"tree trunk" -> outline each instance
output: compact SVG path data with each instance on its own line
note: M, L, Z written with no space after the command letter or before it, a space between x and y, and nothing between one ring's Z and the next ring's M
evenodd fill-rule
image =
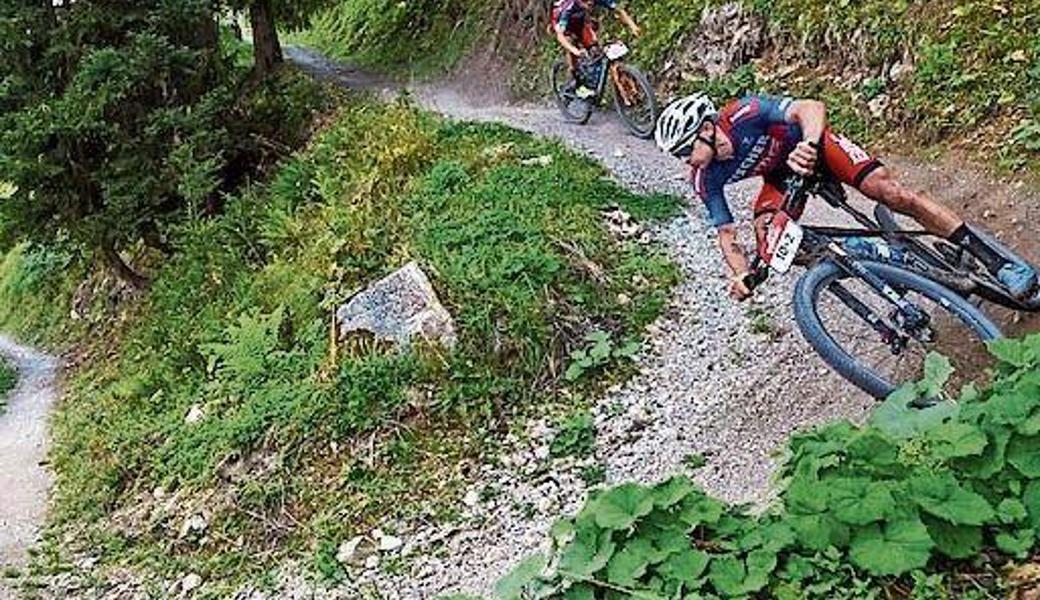
M149 284L149 280L135 271L123 260L115 246L115 240L110 237L106 237L101 246L103 260L105 264L117 278L135 289L143 289Z
M254 74L258 76L266 76L273 72L276 67L283 62L283 55L277 32L270 0L255 0L250 6L250 17L253 37L254 59Z

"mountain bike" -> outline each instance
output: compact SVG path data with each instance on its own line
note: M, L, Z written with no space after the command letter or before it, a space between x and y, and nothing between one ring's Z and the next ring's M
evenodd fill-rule
M807 177L793 176L788 180L783 208L772 216L745 284L752 289L761 284L771 272L785 274L796 264L807 269L794 286L793 311L801 333L826 364L862 390L879 399L887 397L902 384L922 378L926 355L934 350L948 357L962 381L989 361L985 343L1002 337L1001 330L960 290L951 289L956 272L924 268L920 257L899 247L884 246L886 237L899 241L910 232L900 232L888 222L882 224L851 206L841 183L825 174ZM849 228L800 225L792 215L799 215L809 197L816 197L853 217L863 228Z
M654 90L645 74L641 70L623 61L630 51L623 42L617 41L602 47L598 45L588 48L588 55L579 61L577 77L573 77L566 61L561 60L553 63L550 81L555 99L564 117L569 121L582 124L587 123L593 111L606 94L609 80L615 108L622 120L633 134L644 139L653 135L658 113L658 107Z

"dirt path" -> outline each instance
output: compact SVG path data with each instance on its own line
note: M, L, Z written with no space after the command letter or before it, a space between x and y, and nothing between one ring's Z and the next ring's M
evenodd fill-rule
M14 363L19 373L19 382L9 398L6 410L0 413L0 568L16 568L24 565L28 557L28 550L36 541L45 513L51 477L44 465L48 446L47 422L50 409L56 398L55 380L58 363L54 358L18 344L6 337L0 336L0 352ZM0 599L13 597L13 592L4 588L4 580L0 579Z

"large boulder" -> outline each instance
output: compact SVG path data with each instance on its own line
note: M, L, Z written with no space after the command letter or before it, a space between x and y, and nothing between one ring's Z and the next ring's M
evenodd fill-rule
M365 290L357 294L337 310L340 337L344 338L355 332L364 331L372 333L377 339L392 342L400 346L407 346L415 337L451 348L457 343L454 320L439 300L427 276L415 262L411 262L390 275L372 284Z

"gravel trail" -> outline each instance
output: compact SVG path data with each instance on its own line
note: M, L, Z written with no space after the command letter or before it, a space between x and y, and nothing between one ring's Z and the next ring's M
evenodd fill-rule
M527 435L508 442L506 454L483 468L481 480L460 503L463 518L449 525L388 524L404 542L407 567L396 575L385 575L376 567L377 548L381 531L344 549L343 560L359 562L352 583L330 590L316 590L290 569L285 572L284 592L293 597L330 597L434 598L455 593L490 597L495 581L524 556L539 548L555 516L579 507L588 488L580 472L593 464L604 465L608 482L653 481L684 471L684 457L701 453L708 461L694 476L709 492L731 501L761 503L769 499L769 479L776 465L770 455L796 430L843 417L855 419L865 414L873 402L829 370L797 333L789 306L793 279L770 282L751 304L737 304L725 294L715 237L694 206L686 215L655 227L652 232L680 267L683 277L666 314L651 327L649 348L638 358L639 374L626 384L611 390L596 406L597 448L595 461L577 462L547 458L552 432L547 423L533 422ZM612 113L598 112L586 127L563 123L556 108L475 98L470 91L448 83L422 84L408 90L421 105L455 119L499 122L540 135L558 138L571 147L599 160L621 184L638 191L688 195L682 164L660 153L652 142L631 137ZM288 56L309 72L349 87L373 88L371 81L312 52L293 48ZM744 221L750 218L750 198L758 191L757 181L731 189L732 205ZM391 84L380 82L374 87L391 96L398 93Z
M27 560L29 547L35 543L46 511L47 495L51 485L51 477L44 465L48 448L47 423L50 409L56 398L55 380L58 363L54 358L18 344L6 337L0 335L0 353L14 364L19 374L19 382L7 400L7 406L0 410L0 570L23 567ZM5 587L4 579L0 578L0 600L14 597L14 592Z

